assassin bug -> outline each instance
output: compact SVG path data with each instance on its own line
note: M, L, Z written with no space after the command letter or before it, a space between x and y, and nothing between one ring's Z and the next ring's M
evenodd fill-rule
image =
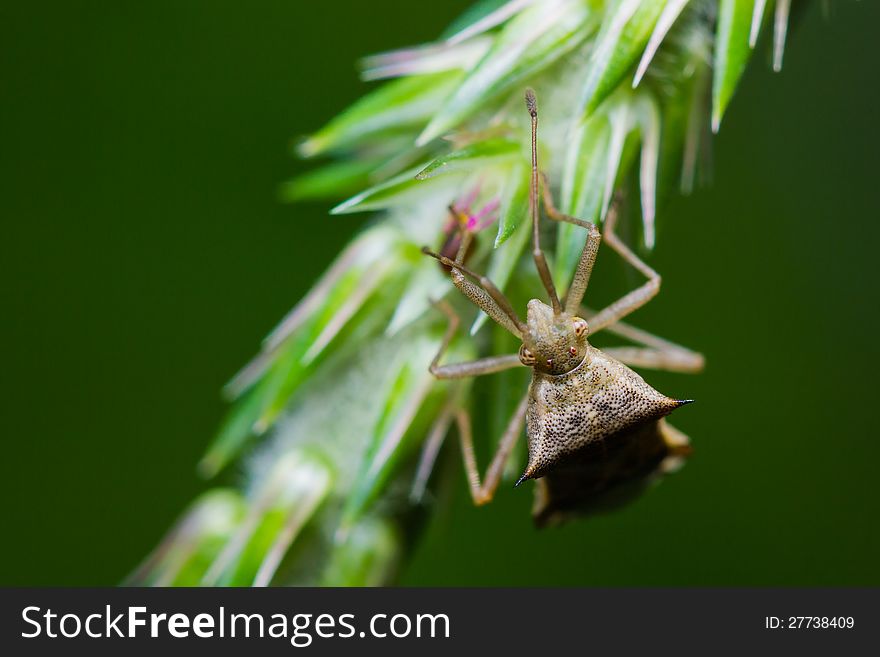
M604 242L647 278L646 282L600 311L592 314L581 307L602 237L594 224L563 214L554 205L546 175L539 171L537 159L537 103L533 90L526 91L526 105L531 118L531 164L530 207L533 259L551 304L533 298L528 304L526 322L519 317L507 298L489 279L464 265L470 235L464 231L456 258L422 249L448 267L455 287L492 319L522 341L518 354L486 357L470 362L440 365L460 322L450 304L441 301L436 306L448 316L449 326L429 370L439 379L458 379L489 374L520 366L532 368L532 378L528 391L517 406L482 481L475 459L470 417L462 407L445 411L447 428L453 417L458 427L465 466L473 500L478 506L491 500L501 480L504 467L525 423L528 442L528 463L516 486L529 479L538 480L533 515L538 526L619 503L640 492L648 482L677 465L690 451L688 438L665 422L665 415L693 400L668 398L649 385L626 364L675 371L696 371L702 368L703 356L622 323L621 319L649 301L659 290L661 277L616 236L617 202L610 208L605 221ZM552 221L573 223L589 232L587 240L566 297L560 302L539 239L539 186L547 215ZM602 350L590 345L587 337L604 329L644 345ZM438 441L431 436L428 449L436 452Z

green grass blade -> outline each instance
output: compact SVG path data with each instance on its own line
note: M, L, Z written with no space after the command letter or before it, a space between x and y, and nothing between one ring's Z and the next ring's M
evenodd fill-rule
M386 334L392 336L415 320L423 315L429 308L432 300L442 298L452 286L450 276L432 259L427 258L419 249L414 256L422 262L415 263L415 269L387 327Z
M197 586L212 563L218 556L245 516L247 505L242 496L234 489L218 488L206 492L193 502L153 552L138 569L127 578L125 585L148 586Z
M776 73L781 71L785 44L788 26L788 19L790 11L791 0L777 0L774 16L773 68Z
M719 8L714 59L714 72L712 92L712 128L714 132L718 131L725 111L732 97L750 56L749 37L751 29L751 20L754 8L754 0L719 0Z
M636 71L632 84L633 89L638 87L654 56L666 37L669 31L690 0L669 0L663 8L645 48Z
M380 586L387 582L399 559L402 538L394 525L386 519L375 517L365 517L351 527L348 531L344 540L336 543L329 562L323 572L320 582L321 586L367 587L372 586Z
M370 175L381 163L374 160L360 160L356 159L330 163L322 167L311 170L282 184L278 193L283 202L292 202L306 200L312 200L335 199L348 194L352 194L370 185Z
M274 465L250 502L246 516L239 525L236 532L205 574L201 584L208 585L237 586L267 585L271 580L287 548L314 514L331 489L333 473L325 459L308 450L295 450L280 457Z
M374 91L368 94L303 142L297 149L301 156L309 157L335 150L348 149L386 132L398 132L403 129L417 128L424 125L438 105L457 85L464 75L459 71L447 71L439 73L403 78L386 83Z
M640 195L642 213L644 242L647 249L653 249L655 242L655 225L657 190L657 181L660 152L660 146L662 117L660 109L653 97L646 93L640 93L636 99L635 109L637 122L641 133L641 153L639 173Z
M421 201L429 191L446 194L451 201L456 192L462 176L467 172L451 171L449 175L421 180L415 177L428 165L423 164L395 176L387 181L376 185L352 197L331 210L331 214L344 214L387 209Z
M752 21L750 26L749 41L749 45L752 49L755 47L763 20L766 4L766 0L755 0L752 16Z
M455 151L448 153L437 158L421 170L415 177L419 180L426 180L442 174L458 171L470 172L480 167L490 163L504 162L518 155L521 147L519 143L506 139L494 138L475 142Z
M521 163L515 163L500 173L504 181L499 210L498 230L493 247L497 248L512 236L517 227L528 222L529 170Z
M462 41L487 31L495 27L511 17L535 0L480 0L468 8L455 20L447 28L442 35L441 39L454 43Z
M610 146L611 127L606 116L601 113L590 118L578 128L570 143L564 166L560 197L560 208L566 213L598 224L606 185L608 154ZM571 274L575 269L587 237L586 231L572 224L564 223L558 226L554 278L561 294L565 294Z
M620 0L606 16L590 56L589 64L580 99L580 105L587 117L611 94L634 64L645 47L665 4L664 0Z
M559 59L589 36L588 22L590 14L583 5L546 1L531 6L512 19L503 29L492 48L468 75L436 113L418 139L416 144L425 144L454 128L469 117L488 101L504 91L521 85L524 79Z
M413 422L426 400L436 381L425 366L439 345L435 343L426 349L423 342L422 350L416 349L402 365L385 397L387 403L372 433L372 438L361 467L347 498L342 517L341 526L343 533L350 531L352 525L358 522L366 507L384 487L394 467L409 450L409 446L405 440Z

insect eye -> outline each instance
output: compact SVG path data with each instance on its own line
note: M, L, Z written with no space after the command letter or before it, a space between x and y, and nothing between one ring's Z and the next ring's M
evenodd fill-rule
M588 330L588 326L586 321L580 318L575 318L574 323L574 331L576 336L580 337L587 334Z
M521 345L519 352L519 357L522 363L527 366L533 366L536 361L534 356L531 351L526 348L525 345Z

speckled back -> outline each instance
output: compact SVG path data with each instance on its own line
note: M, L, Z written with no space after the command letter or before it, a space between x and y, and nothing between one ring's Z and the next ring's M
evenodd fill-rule
M685 402L669 398L648 385L641 376L620 362L593 347L588 347L587 356L579 367L564 375L552 376L535 371L530 387L526 424L528 440L529 461L523 478L532 479L544 476L573 455L612 437L624 435L629 429L665 416Z

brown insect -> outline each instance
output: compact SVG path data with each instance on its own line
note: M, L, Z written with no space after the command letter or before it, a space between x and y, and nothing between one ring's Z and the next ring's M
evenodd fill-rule
M703 356L623 323L619 320L648 302L659 290L661 277L615 236L616 203L609 210L605 224L604 242L649 280L595 314L581 307L602 237L594 224L561 213L554 206L547 177L539 172L537 160L537 105L534 93L528 89L525 102L531 116L532 160L530 203L534 262L551 304L533 298L528 304L526 321L521 320L504 294L488 279L463 264L470 236L464 230L455 260L424 248L424 252L448 267L454 284L466 297L500 325L523 341L518 354L488 357L466 363L439 364L457 329L460 320L448 302L436 304L449 318L449 327L429 370L439 379L457 379L494 373L522 365L534 370L527 394L517 406L482 481L476 465L470 419L465 409L449 407L445 412L447 428L454 417L460 433L464 462L473 499L478 506L491 500L501 480L504 467L525 423L528 442L528 463L516 486L528 479L538 480L533 515L538 526L624 502L661 474L674 468L690 451L688 438L665 422L665 416L691 400L666 397L648 384L626 364L675 371L696 371L702 368ZM588 230L588 238L564 301L559 300L539 239L539 181L547 216L554 221L569 222ZM599 350L589 344L587 337L604 329L643 345ZM426 451L435 451L445 429L442 416Z

